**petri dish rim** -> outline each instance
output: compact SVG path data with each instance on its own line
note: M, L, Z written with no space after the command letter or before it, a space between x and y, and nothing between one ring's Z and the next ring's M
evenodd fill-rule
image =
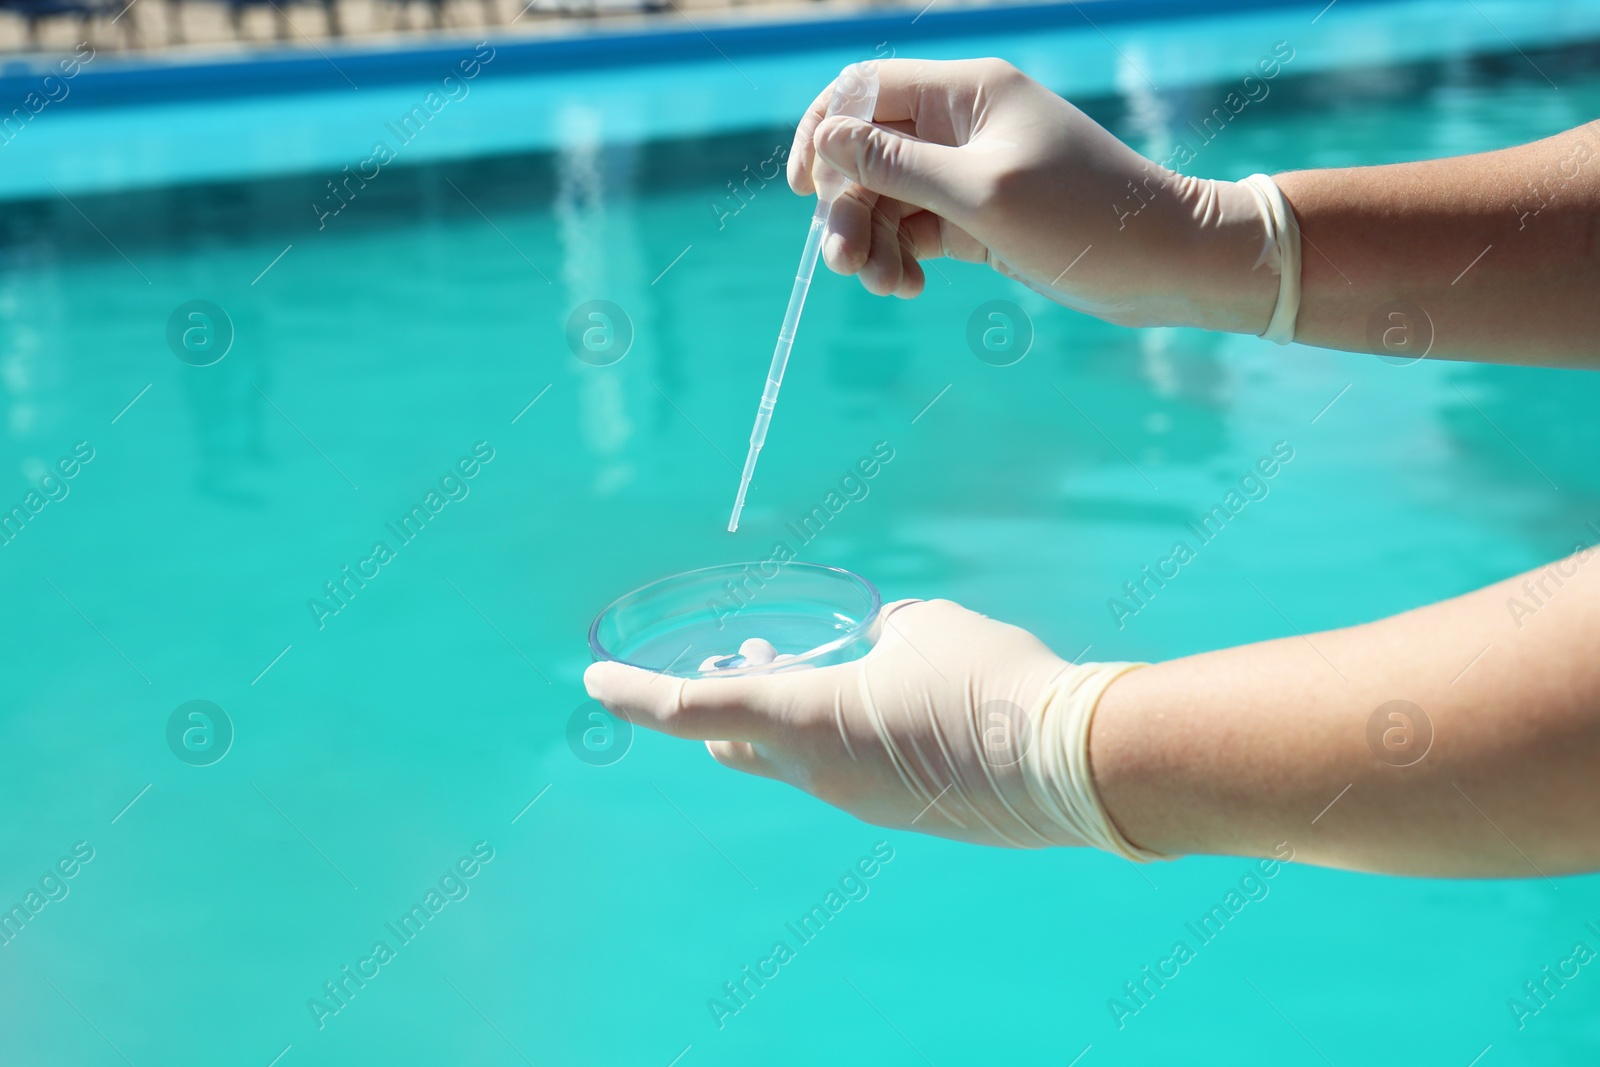
M779 563L780 570L794 568L836 575L864 589L872 607L849 630L832 640L790 660L786 666L801 665L825 658L846 645L867 635L876 623L882 607L882 593L872 581L846 568L801 561ZM588 638L591 654L596 662L607 661L647 670L652 668L626 660L606 649L600 641L599 630L602 620L625 602L668 584L706 576L716 572L739 573L770 560L712 565L678 573L646 583L616 598L596 614L589 627ZM764 667L746 669L740 668L709 672L696 671L685 675L666 675L670 677L737 677L742 675L767 673Z

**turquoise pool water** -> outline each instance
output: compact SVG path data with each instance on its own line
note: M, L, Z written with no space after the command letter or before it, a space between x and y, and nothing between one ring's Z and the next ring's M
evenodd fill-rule
M835 277L818 281L741 534L723 532L751 415L809 208L774 186L732 202L726 188L788 141L775 125L667 141L614 140L577 112L551 151L395 162L319 228L312 210L339 166L229 184L95 183L8 204L0 217L0 504L38 508L0 550L5 713L0 718L0 902L38 905L0 952L6 1064L705 1064L1226 1063L1248 1054L1284 1064L1590 1063L1600 1038L1600 976L1586 968L1519 1030L1506 1003L1600 927L1600 881L1426 882L1285 867L1120 1030L1108 1005L1252 871L1244 859L1192 859L1142 870L1098 854L994 852L867 827L779 785L723 771L695 745L639 734L620 759L583 753L585 630L594 611L628 589L676 570L769 555L777 542L872 578L888 596L945 596L1032 628L1068 656L1164 658L1287 632L1250 580L1301 630L1349 624L1466 590L1566 552L1600 516L1595 375L1377 360L1180 331L1133 332L1080 318L973 267L941 264L918 302L879 301ZM1286 70L1196 161L1210 175L1411 158L1497 147L1573 126L1600 113L1600 65L1592 42L1557 47L1483 3L1527 54L1491 34L1428 61ZM1233 87L1222 73L1169 84L1155 44L1170 27L1118 26L1104 82L1074 95L1140 148L1161 155ZM1280 441L1294 452L1269 488L1138 614L1116 620L1107 603ZM1392 24L1368 4L1228 21L1218 65L1245 69L1283 39L1316 56L1321 33L1362 40ZM977 359L967 340L975 312L1006 300L1031 323L1031 350L1009 367ZM580 361L567 343L570 313L592 299L622 309L631 346ZM315 105L299 100L239 105L291 131L285 155L327 134ZM1026 55L1107 49L1099 35L1063 32L981 49ZM724 992L781 940L793 955L742 1007ZM157 109L84 115L133 147ZM847 903L805 939L791 929L833 890ZM817 83L837 57L772 61ZM543 115L540 82L495 87ZM842 484L864 457L879 459L873 478Z

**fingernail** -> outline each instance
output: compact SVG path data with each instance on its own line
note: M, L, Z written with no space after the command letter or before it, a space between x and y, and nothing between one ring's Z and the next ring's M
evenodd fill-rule
M826 238L824 244L824 257L829 267L835 270L841 270L844 266L844 238L840 233L832 232Z

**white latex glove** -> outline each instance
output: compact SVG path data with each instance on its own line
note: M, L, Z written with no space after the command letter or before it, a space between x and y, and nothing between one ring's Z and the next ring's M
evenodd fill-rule
M956 61L885 60L876 65L881 86L874 124L837 116L822 121L833 87L825 88L799 122L788 164L788 183L803 196L814 192L811 169L818 153L855 183L834 205L823 259L836 273L857 274L873 294L915 297L925 284L920 260L943 256L988 264L1062 304L1123 325L1185 325L1258 334L1265 332L1280 297L1276 258L1260 200L1244 183L1188 178L1141 157L1075 107L999 59Z
M737 653L729 655L716 655L705 658L700 664L698 669L702 672L769 665L779 660L793 659L793 656L780 656L771 642L758 638L752 638L744 641L740 646Z
M870 823L986 844L1025 847L1094 845L1136 859L1159 858L1126 842L1104 811L1090 779L1087 747L1091 712L1106 686L1137 664L1069 664L1023 629L986 618L948 601L900 601L882 608L878 641L868 656L846 664L760 675L680 679L608 662L594 663L584 675L588 694L633 723L680 737L706 740L712 756L726 766L790 783Z

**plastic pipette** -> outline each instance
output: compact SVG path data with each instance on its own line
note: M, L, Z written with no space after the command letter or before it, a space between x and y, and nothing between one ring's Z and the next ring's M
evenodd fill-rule
M814 169L818 198L756 416L728 531L736 531L761 448L764 444L805 301L812 279L834 202L848 185L848 179L819 158ZM879 87L876 71L870 63L858 63L846 68L837 79L826 115L843 115L871 122L875 110Z

